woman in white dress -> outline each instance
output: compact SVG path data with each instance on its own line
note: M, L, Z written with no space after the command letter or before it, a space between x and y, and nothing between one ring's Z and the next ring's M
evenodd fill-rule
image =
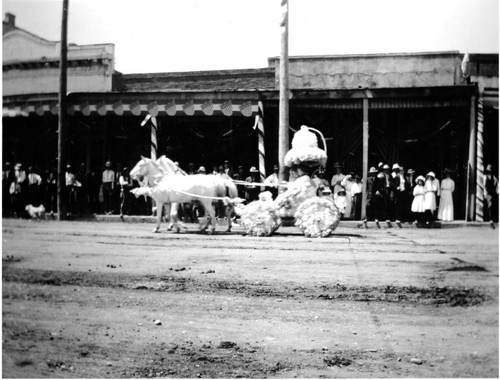
M425 189L424 184L425 178L422 176L418 176L416 180L417 183L413 191L413 195L414 197L411 206L411 210L414 214L416 218L417 222L424 222L424 216L425 210L424 206L425 200Z
M449 170L445 170L445 179L442 180L441 185L441 195L439 207L438 212L438 219L444 221L453 221L454 217L454 210L452 193L453 193L455 186L454 181L450 178L450 174Z
M424 204L425 212L427 215L427 222L434 221L435 219L435 212L437 208L437 199L440 195L440 190L439 181L435 178L435 174L432 171L427 174L425 184L424 183L425 191Z

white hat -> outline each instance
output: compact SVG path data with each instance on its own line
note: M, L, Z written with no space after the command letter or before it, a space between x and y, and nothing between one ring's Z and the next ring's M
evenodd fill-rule
M200 166L198 170L198 172L206 172L206 170L204 166Z
M389 165L388 164L384 164L383 167L383 169L390 169Z
M436 177L434 172L430 171L429 174L428 172L426 176L431 176L435 178Z
M257 173L258 171L255 166L252 166L249 171L251 173Z
M417 177L415 181L417 182L419 180L423 180L421 181L425 182L425 178L421 175Z
M106 167L111 167L111 162L109 161L108 160L105 164Z
M374 167L372 167L369 169L369 173L377 173L377 169Z
M485 171L487 172L491 172L492 170L492 165L490 164L489 163L486 167Z
M400 169L400 167L397 163L393 164L392 169L392 170L399 169Z

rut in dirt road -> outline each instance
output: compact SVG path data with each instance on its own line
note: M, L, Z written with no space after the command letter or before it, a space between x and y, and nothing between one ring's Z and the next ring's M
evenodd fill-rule
M9 282L61 286L79 286L108 288L120 288L139 291L204 293L222 293L230 295L242 294L248 297L267 297L289 299L316 299L328 301L340 301L389 302L452 306L473 306L491 300L491 296L470 288L446 287L431 286L426 288L411 286L351 286L342 284L326 285L318 287L310 287L287 285L280 285L262 282L252 283L247 281L201 280L174 275L168 276L158 276L154 275L138 276L120 273L103 275L98 273L86 272L73 272L27 269L12 268L4 260L3 271L3 282Z

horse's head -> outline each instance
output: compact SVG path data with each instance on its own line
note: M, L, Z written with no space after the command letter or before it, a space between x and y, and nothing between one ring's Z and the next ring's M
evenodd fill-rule
M133 179L138 179L139 177L143 177L148 175L151 162L153 162L151 159L141 156L141 160L139 161L138 162L130 172L130 177Z

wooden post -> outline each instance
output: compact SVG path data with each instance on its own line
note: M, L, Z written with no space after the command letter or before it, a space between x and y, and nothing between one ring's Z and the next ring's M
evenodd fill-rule
M368 146L369 132L368 109L368 104L369 106L368 98L364 98L363 101L363 154L362 177L363 175L362 184L362 197L361 216L361 220L365 220L366 216L367 196L367 189L368 167Z
M470 116L469 121L470 125L469 142L469 155L468 164L467 187L466 210L466 221L474 220L475 202L475 196L474 192L475 188L476 157L476 116L475 118L476 110L476 95L471 96L470 111Z
M57 187L58 220L65 220L67 210L66 193L66 182L65 175L67 159L66 134L67 134L67 34L68 12L69 0L63 0L62 18L61 27L60 56L59 96L58 140L58 163L57 168L58 172Z
M280 25L281 33L281 50L280 63L279 86L279 146L278 155L280 168L279 169L279 175L280 181L286 180L285 175L285 171L284 158L289 149L289 110L288 93L289 89L288 82L288 0L281 0L281 5L282 17Z

